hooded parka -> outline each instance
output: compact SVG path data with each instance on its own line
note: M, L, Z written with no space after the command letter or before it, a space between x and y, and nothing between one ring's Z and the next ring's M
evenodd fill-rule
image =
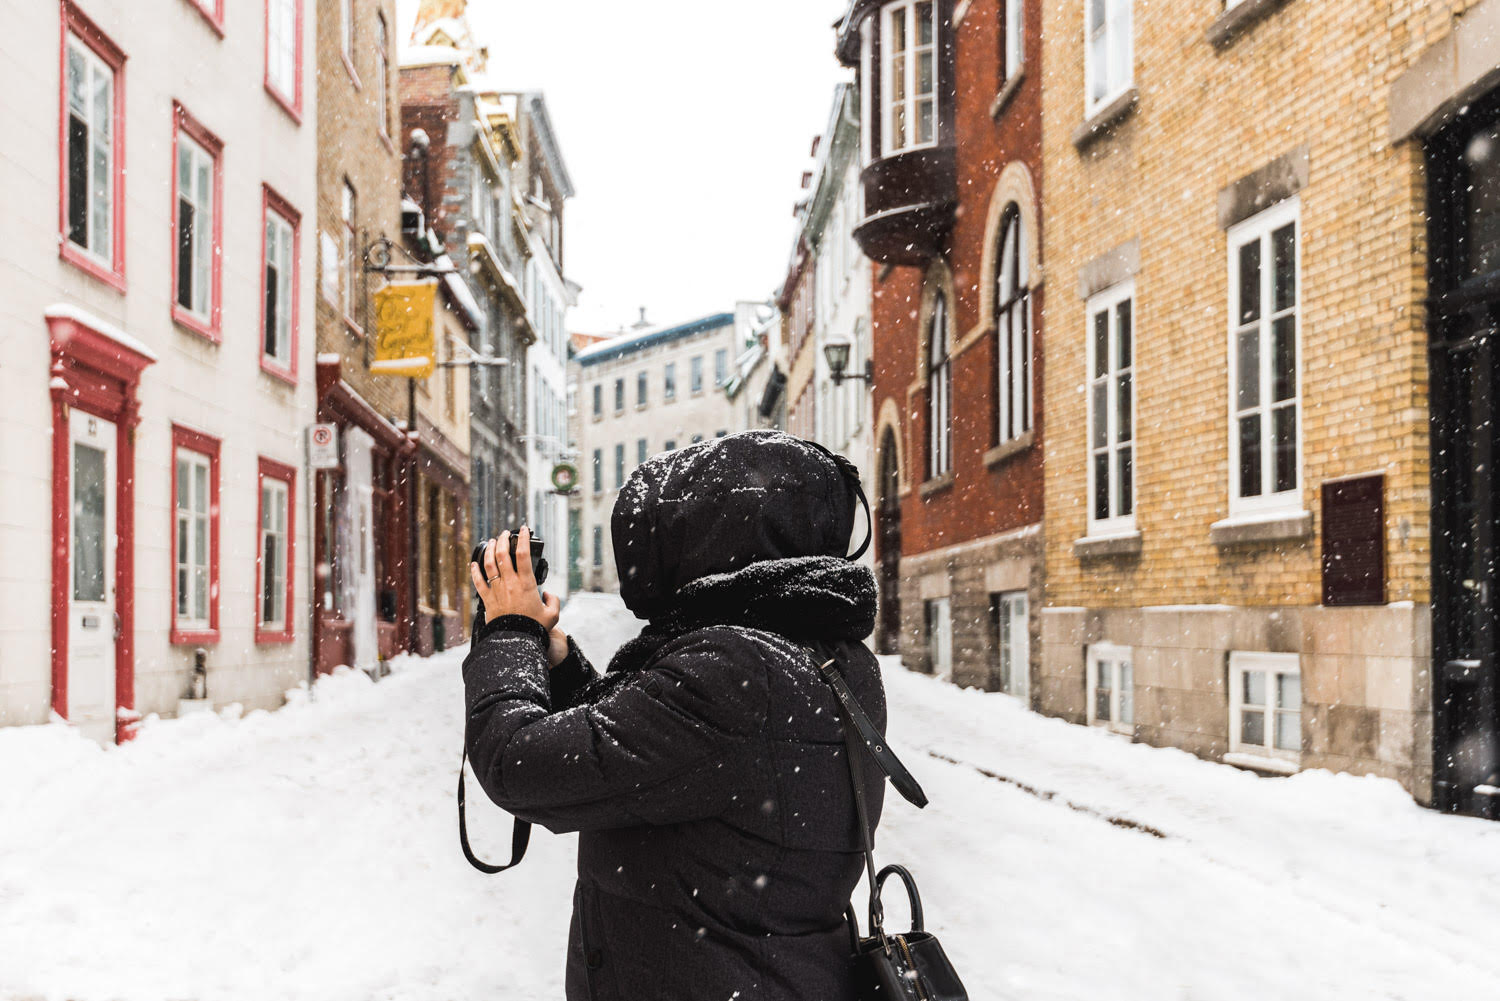
M597 675L571 640L569 658L549 673L546 629L524 616L501 616L480 628L465 664L468 752L482 787L499 807L557 833L578 831L578 869L566 969L568 1001L851 1001L853 994L844 910L862 870L861 843L837 702L816 664L833 656L864 709L883 729L886 706L876 660L861 641L873 631L876 589L869 569L845 560L856 506L847 461L782 432L752 430L655 457L636 468L616 502L611 525L624 602L649 625L617 653L606 674ZM878 823L884 786L877 768L861 769L872 824Z

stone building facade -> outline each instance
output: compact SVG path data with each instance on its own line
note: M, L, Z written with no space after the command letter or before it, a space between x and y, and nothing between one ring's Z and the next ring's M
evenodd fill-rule
M315 91L312 31L298 4L156 4L149 17L127 0L38 0L7 6L7 29L0 43L0 101L9 133L0 173L10 209L0 265L8 279L1 307L7 339L0 375L0 654L0 725L45 724L54 716L103 744L130 738L142 716L242 704L248 709L280 707L285 692L308 677L310 552L303 433L314 407L314 348L311 255L317 224Z
M1044 711L1270 773L1318 766L1396 778L1422 802L1492 815L1497 772L1491 569L1476 557L1495 526L1485 464L1495 431L1476 405L1496 319L1500 172L1480 147L1496 141L1493 84L1500 66L1500 2L1334 1L1107 0L1045 6L1041 12L1048 302L1046 358L1046 590L1038 700Z
M1035 702L1036 614L1042 596L1043 436L1042 321L1045 292L1041 232L1041 0L914 0L854 0L838 29L838 58L858 71L861 114L861 220L854 235L874 264L872 303L874 461L878 575L881 582L880 647L925 670Z

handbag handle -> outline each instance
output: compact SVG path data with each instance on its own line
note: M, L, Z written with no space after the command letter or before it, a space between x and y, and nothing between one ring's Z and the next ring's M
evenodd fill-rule
M906 868L898 864L887 864L877 875L872 895L872 914L879 900L886 878L893 874L897 875L903 883L907 892L912 922L912 931L921 932L925 930L922 905L914 878Z

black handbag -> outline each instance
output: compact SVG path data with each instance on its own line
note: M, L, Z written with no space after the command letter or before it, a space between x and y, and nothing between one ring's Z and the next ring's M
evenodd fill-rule
M861 745L873 758L900 794L919 808L925 807L927 799L920 786L890 749L882 734L861 708L831 658L818 666L820 673L833 689L842 708L841 717L870 890L868 936L860 936L858 920L852 902L844 911L849 930L857 995L860 1001L968 1001L968 994L937 938L925 930L923 911L915 880L906 868L892 864L876 872L872 847L872 837L862 785ZM895 873L907 889L913 929L903 934L890 934L885 930L881 894L885 879Z

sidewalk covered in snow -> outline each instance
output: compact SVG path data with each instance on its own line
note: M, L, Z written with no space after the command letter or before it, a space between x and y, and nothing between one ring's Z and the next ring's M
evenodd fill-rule
M452 793L460 751L461 650L425 661L405 660L380 684L343 672L276 712L147 722L135 743L107 751L59 726L0 730L0 999L288 999L560 999L574 841L537 830L525 864L496 878L471 871L458 850ZM1281 999L1474 997L1500 982L1500 827L1422 810L1393 782L1313 772L1275 781L1030 714L1008 697L955 689L886 661L893 743L925 786L932 806L920 812L891 795L876 854L909 865L921 884L928 916L976 998L1228 1001L1264 996ZM638 625L611 596L583 594L571 601L563 621L598 664ZM470 816L478 853L495 858L508 851L509 821L480 801Z

